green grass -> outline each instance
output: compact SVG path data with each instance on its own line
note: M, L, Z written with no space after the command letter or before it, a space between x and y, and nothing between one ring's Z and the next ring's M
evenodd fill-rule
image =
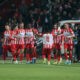
M48 66L47 64L42 64L42 63L40 60L39 63L35 64L28 64L30 65L26 64L21 64L23 65L17 64L12 64L10 63L4 64L3 65L1 60L0 63L0 80L80 80L80 64L65 65L64 64L56 65L52 65Z

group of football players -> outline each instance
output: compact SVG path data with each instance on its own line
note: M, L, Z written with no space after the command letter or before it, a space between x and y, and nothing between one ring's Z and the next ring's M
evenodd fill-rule
M51 62L51 53L53 50L54 54L54 60L53 64L59 64L63 61L60 60L62 59L61 54L61 46L64 45L64 54L66 59L65 64L71 64L72 57L73 43L73 39L71 39L75 36L73 30L68 26L70 25L66 23L65 25L64 23L64 29L61 29L59 25L58 24L54 24L53 30L52 31L48 30L46 32L42 33L38 33L38 30L31 26L33 25L29 24L28 24L25 30L24 27L24 23L20 23L18 27L16 24L13 30L11 30L9 25L5 25L5 29L6 29L4 33L4 36L2 40L3 44L3 63L5 63L6 59L6 55L7 51L11 52L11 53L13 57L13 61L14 59L13 63L18 63L17 58L19 55L19 64L23 64L22 63L24 56L24 50L25 50L27 62L27 64L34 63L35 63L36 55L36 48L35 44L36 38L42 37L43 47L42 53L43 63L45 64L47 61L46 54L48 57L48 65L52 64L51 63L50 60ZM69 48L69 60L68 58L67 51Z

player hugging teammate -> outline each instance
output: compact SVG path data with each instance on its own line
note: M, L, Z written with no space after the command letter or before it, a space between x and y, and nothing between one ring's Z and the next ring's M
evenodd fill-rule
M6 59L6 55L7 51L11 52L11 53L13 57L13 61L15 61L12 63L18 63L17 58L19 55L19 63L21 64L23 63L24 51L25 49L26 54L27 64L34 63L35 63L36 57L36 47L34 45L36 38L36 37L39 38L39 35L37 29L36 29L33 27L32 26L30 23L27 25L26 29L24 29L24 23L20 23L19 27L18 25L15 25L14 29L12 30L10 30L10 26L9 25L5 25L5 29L6 29L4 33L4 37L2 41L3 41L3 63L5 63ZM60 64L62 62L61 51L61 46L64 45L64 51L65 57L66 59L65 64L71 64L72 56L73 45L73 41L72 39L74 36L74 34L71 28L69 28L69 24L64 24L64 29L61 29L59 25L58 24L54 24L54 28L53 28L52 32L48 30L46 30L46 32L42 34L43 49L42 51L43 63L45 64L47 61L46 57L47 58L48 56L48 65L50 65L51 64L50 60L51 62L51 53L53 50L54 54L54 62L53 64ZM69 48L69 61L68 58L67 51ZM58 57L58 61L57 59Z

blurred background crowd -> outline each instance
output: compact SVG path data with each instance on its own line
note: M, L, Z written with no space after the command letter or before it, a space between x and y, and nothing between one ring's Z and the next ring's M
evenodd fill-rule
M43 29L43 30L50 29L52 28L52 24L56 23L61 20L77 19L80 19L80 1L78 0L0 0L0 26L4 27L3 26L6 24L4 23L9 23L12 27L15 24L17 24L21 22L24 22L26 28L27 23L31 22L35 27L35 28L40 27L44 28ZM5 30L0 27L1 30L0 31L2 31Z

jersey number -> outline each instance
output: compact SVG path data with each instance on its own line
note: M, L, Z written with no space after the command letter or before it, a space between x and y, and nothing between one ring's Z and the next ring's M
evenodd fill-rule
M49 42L49 36L46 36L46 41Z

